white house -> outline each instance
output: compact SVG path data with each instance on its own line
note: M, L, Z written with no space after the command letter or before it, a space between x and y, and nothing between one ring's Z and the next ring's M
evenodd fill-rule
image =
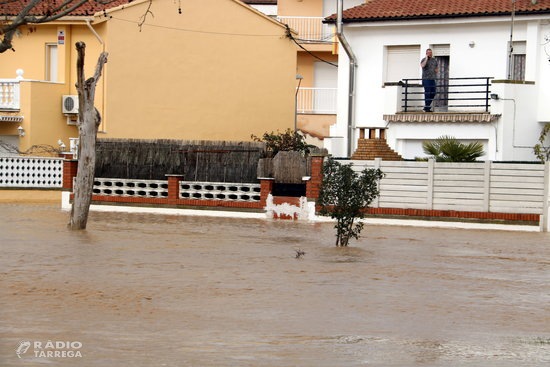
M330 138L324 144L334 156L347 156L356 149L361 128L371 127L378 138L382 132L389 146L407 159L423 156L422 142L444 135L453 136L462 141L478 141L484 143L486 154L485 159L500 161L536 161L532 148L536 143L544 122L550 122L550 0L461 0L451 1L429 0L410 0L406 2L398 0L372 0L343 12L343 32L356 58L356 73L351 110L349 106L350 60L346 52L339 52L338 99L337 123L331 127ZM440 68L434 114L422 112L423 96L420 62L427 48L432 48ZM336 15L326 21L336 23Z

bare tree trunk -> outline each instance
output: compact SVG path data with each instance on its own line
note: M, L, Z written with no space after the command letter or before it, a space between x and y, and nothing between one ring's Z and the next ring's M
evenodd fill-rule
M84 75L85 43L81 42L76 42L76 48L78 53L77 68L77 87L79 98L79 120L78 125L80 141L78 151L78 168L74 190L74 197L70 217L69 228L75 230L81 230L86 228L93 187L95 169L96 153L96 138L101 119L100 113L94 106L95 89L104 65L107 61L108 54L104 52L99 56L94 76L86 80Z

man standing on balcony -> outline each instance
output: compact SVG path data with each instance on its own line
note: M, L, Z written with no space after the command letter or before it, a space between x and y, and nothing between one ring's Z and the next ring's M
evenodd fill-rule
M427 112L432 112L431 106L436 93L436 84L435 80L437 76L438 68L438 63L434 57L432 51L429 47L426 51L426 57L422 59L420 64L422 68L422 84L424 88L424 92L425 102L423 111Z

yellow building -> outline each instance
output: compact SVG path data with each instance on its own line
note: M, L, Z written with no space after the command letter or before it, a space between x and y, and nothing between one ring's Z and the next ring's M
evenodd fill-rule
M92 77L97 58L102 50L110 53L103 76L96 90L96 105L102 116L99 138L157 138L227 140L250 140L251 134L260 135L267 131L284 130L294 125L296 76L296 45L287 37L284 25L237 0L154 0L147 14L148 0L139 0L95 14L64 17L53 23L23 28L13 43L16 52L7 51L0 56L0 80L0 139L25 150L35 144L47 144L57 147L58 139L67 145L69 138L78 136L73 110L62 109L63 96L76 94L76 41L86 42L86 75ZM138 25L147 13L144 25Z
M338 0L244 0L248 4L269 15L276 14L277 19L297 32L296 40L302 47L298 49L297 64L297 71L299 88L297 92L297 126L301 131L314 137L321 138L329 136L329 126L336 123L337 75L338 48L333 25L323 24L323 20L337 11L336 6ZM343 0L344 9L362 4L366 0Z

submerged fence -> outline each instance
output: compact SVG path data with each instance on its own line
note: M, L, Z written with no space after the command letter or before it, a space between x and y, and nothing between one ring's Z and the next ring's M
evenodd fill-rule
M386 175L380 182L380 196L373 204L373 208L399 208L496 213L526 213L548 215L549 164L514 164L489 162L479 163L450 163L429 161L425 162L390 161L376 160L372 161L341 161L352 163L354 170L360 171L366 168L380 168Z

